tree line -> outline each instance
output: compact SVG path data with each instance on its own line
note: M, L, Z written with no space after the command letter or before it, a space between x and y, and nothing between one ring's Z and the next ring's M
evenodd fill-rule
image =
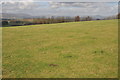
M72 22L85 21L89 21L94 20L93 18L89 16L85 17L76 16L74 17L63 17L65 16L59 17L52 16L47 18L46 17L36 18L22 19L18 19L6 20L2 20L2 26L14 26L25 25L29 25L42 24L46 24L59 23ZM120 19L120 13L116 16L111 16L104 19L104 20L113 19ZM100 20L101 19L97 19L95 20Z

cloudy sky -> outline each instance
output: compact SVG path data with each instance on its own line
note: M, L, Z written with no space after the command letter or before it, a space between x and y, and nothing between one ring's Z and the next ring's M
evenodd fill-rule
M80 16L84 16L91 15L89 16L96 15L107 16L116 15L118 12L118 2L117 0L115 1L116 0L109 2L86 2L88 1L82 2L77 1L75 2L70 2L62 1L64 2L48 1L36 1L32 0L26 1L19 1L9 0L5 0L0 3L2 6L2 10L0 10L0 14L1 12L6 13L23 13L32 15L37 16L74 16L78 15Z

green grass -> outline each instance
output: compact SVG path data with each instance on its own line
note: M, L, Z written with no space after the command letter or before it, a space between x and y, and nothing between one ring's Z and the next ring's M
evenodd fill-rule
M118 24L118 20L104 20L102 21L93 21L79 22L63 23L55 24L33 25L29 26L11 27L6 27L2 29L3 31L3 77L6 78L116 78L118 74Z

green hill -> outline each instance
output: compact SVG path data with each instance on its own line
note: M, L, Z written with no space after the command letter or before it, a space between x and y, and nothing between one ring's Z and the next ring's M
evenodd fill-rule
M118 24L118 20L102 20L100 21L91 21L79 22L63 23L53 24L33 25L29 26L11 27L6 27L2 28L3 32L3 77L6 78L116 78L118 74Z

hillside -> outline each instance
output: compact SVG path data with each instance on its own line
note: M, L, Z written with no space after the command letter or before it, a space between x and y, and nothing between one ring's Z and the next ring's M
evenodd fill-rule
M2 28L3 32L3 77L6 78L44 78L96 78L116 78L118 74L118 25L118 21L116 20L108 20L104 21L100 20L102 21L91 21L79 22L63 23L53 24L33 25L29 26L11 27L4 27Z

